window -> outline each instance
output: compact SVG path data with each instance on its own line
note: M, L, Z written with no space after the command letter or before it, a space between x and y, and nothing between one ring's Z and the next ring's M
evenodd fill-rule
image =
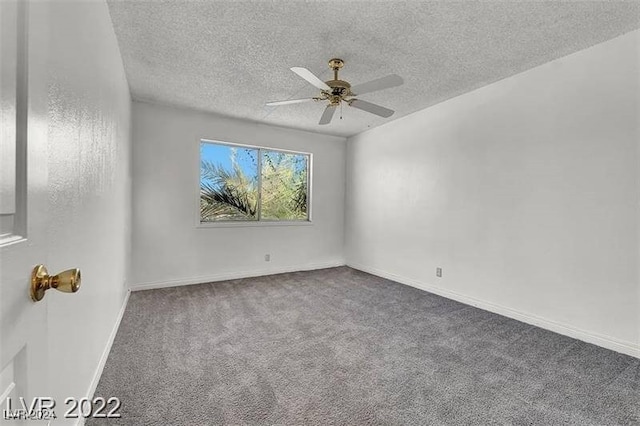
M309 198L310 154L223 143L203 140L200 144L200 223L263 221L309 221Z

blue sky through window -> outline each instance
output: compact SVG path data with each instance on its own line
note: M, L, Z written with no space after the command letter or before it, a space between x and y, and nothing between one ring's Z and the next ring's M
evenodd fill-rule
M209 143L202 142L200 148L201 161L211 162L229 171L233 170L232 165L232 160L235 154L235 160L245 175L250 178L257 178L257 158L258 152L256 149L234 146ZM201 176L201 182L205 179Z

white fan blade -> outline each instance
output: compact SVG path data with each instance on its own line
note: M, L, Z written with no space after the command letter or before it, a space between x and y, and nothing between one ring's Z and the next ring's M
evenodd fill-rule
M273 106L286 105L293 104L302 103L315 100L313 99L315 98L307 98L303 99L296 99L279 101L267 102L266 105L269 106Z
M394 111L378 105L366 101L355 99L351 101L350 100L349 105L355 108L383 117L387 118L394 114Z
M292 67L291 70L310 83L316 87L322 90L330 91L331 89L326 83L321 80L310 71L308 69L301 67Z
M334 114L336 109L337 109L335 105L328 105L325 109L320 119L319 124L321 125L325 125L330 123Z
M376 91L398 86L403 84L403 80L399 75L393 74L384 77L354 86L351 88L351 92L355 95L360 95Z

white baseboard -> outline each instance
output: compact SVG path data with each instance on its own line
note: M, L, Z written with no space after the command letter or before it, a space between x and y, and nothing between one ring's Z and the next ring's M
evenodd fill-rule
M430 285L417 280L408 278L367 266L347 261L347 266L365 272L400 283L407 285L469 305L533 325L592 344L635 357L640 359L640 344L616 339L596 333L584 330L565 324L543 318L527 313L455 292Z
M148 282L135 284L130 287L131 291L136 291L197 284L237 279L247 278L285 273L320 269L344 266L346 262L339 260L329 262L292 266L252 270L229 272L206 276L190 277L165 281Z
M107 343L104 349L95 372L87 392L86 394L87 398L92 399L96 390L109 354L127 305L131 291L127 288L125 296L108 339ZM83 426L85 422L85 418L80 417L76 423L76 426Z

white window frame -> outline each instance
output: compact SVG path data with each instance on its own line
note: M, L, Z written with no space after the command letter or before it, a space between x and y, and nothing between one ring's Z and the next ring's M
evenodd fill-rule
M306 226L313 225L312 214L312 196L313 154L308 152L297 151L271 147L267 146L253 145L203 138L199 138L198 143L196 191L196 207L195 211L196 223L197 228L243 227L284 226ZM254 149L258 151L258 200L257 207L259 220L216 221L212 222L202 222L200 214L200 179L201 175L200 166L201 162L200 147L202 143L207 143L240 148ZM285 221L260 218L261 208L262 154L262 150L286 153L291 154L304 155L308 157L307 170L307 218L302 220L291 220Z

